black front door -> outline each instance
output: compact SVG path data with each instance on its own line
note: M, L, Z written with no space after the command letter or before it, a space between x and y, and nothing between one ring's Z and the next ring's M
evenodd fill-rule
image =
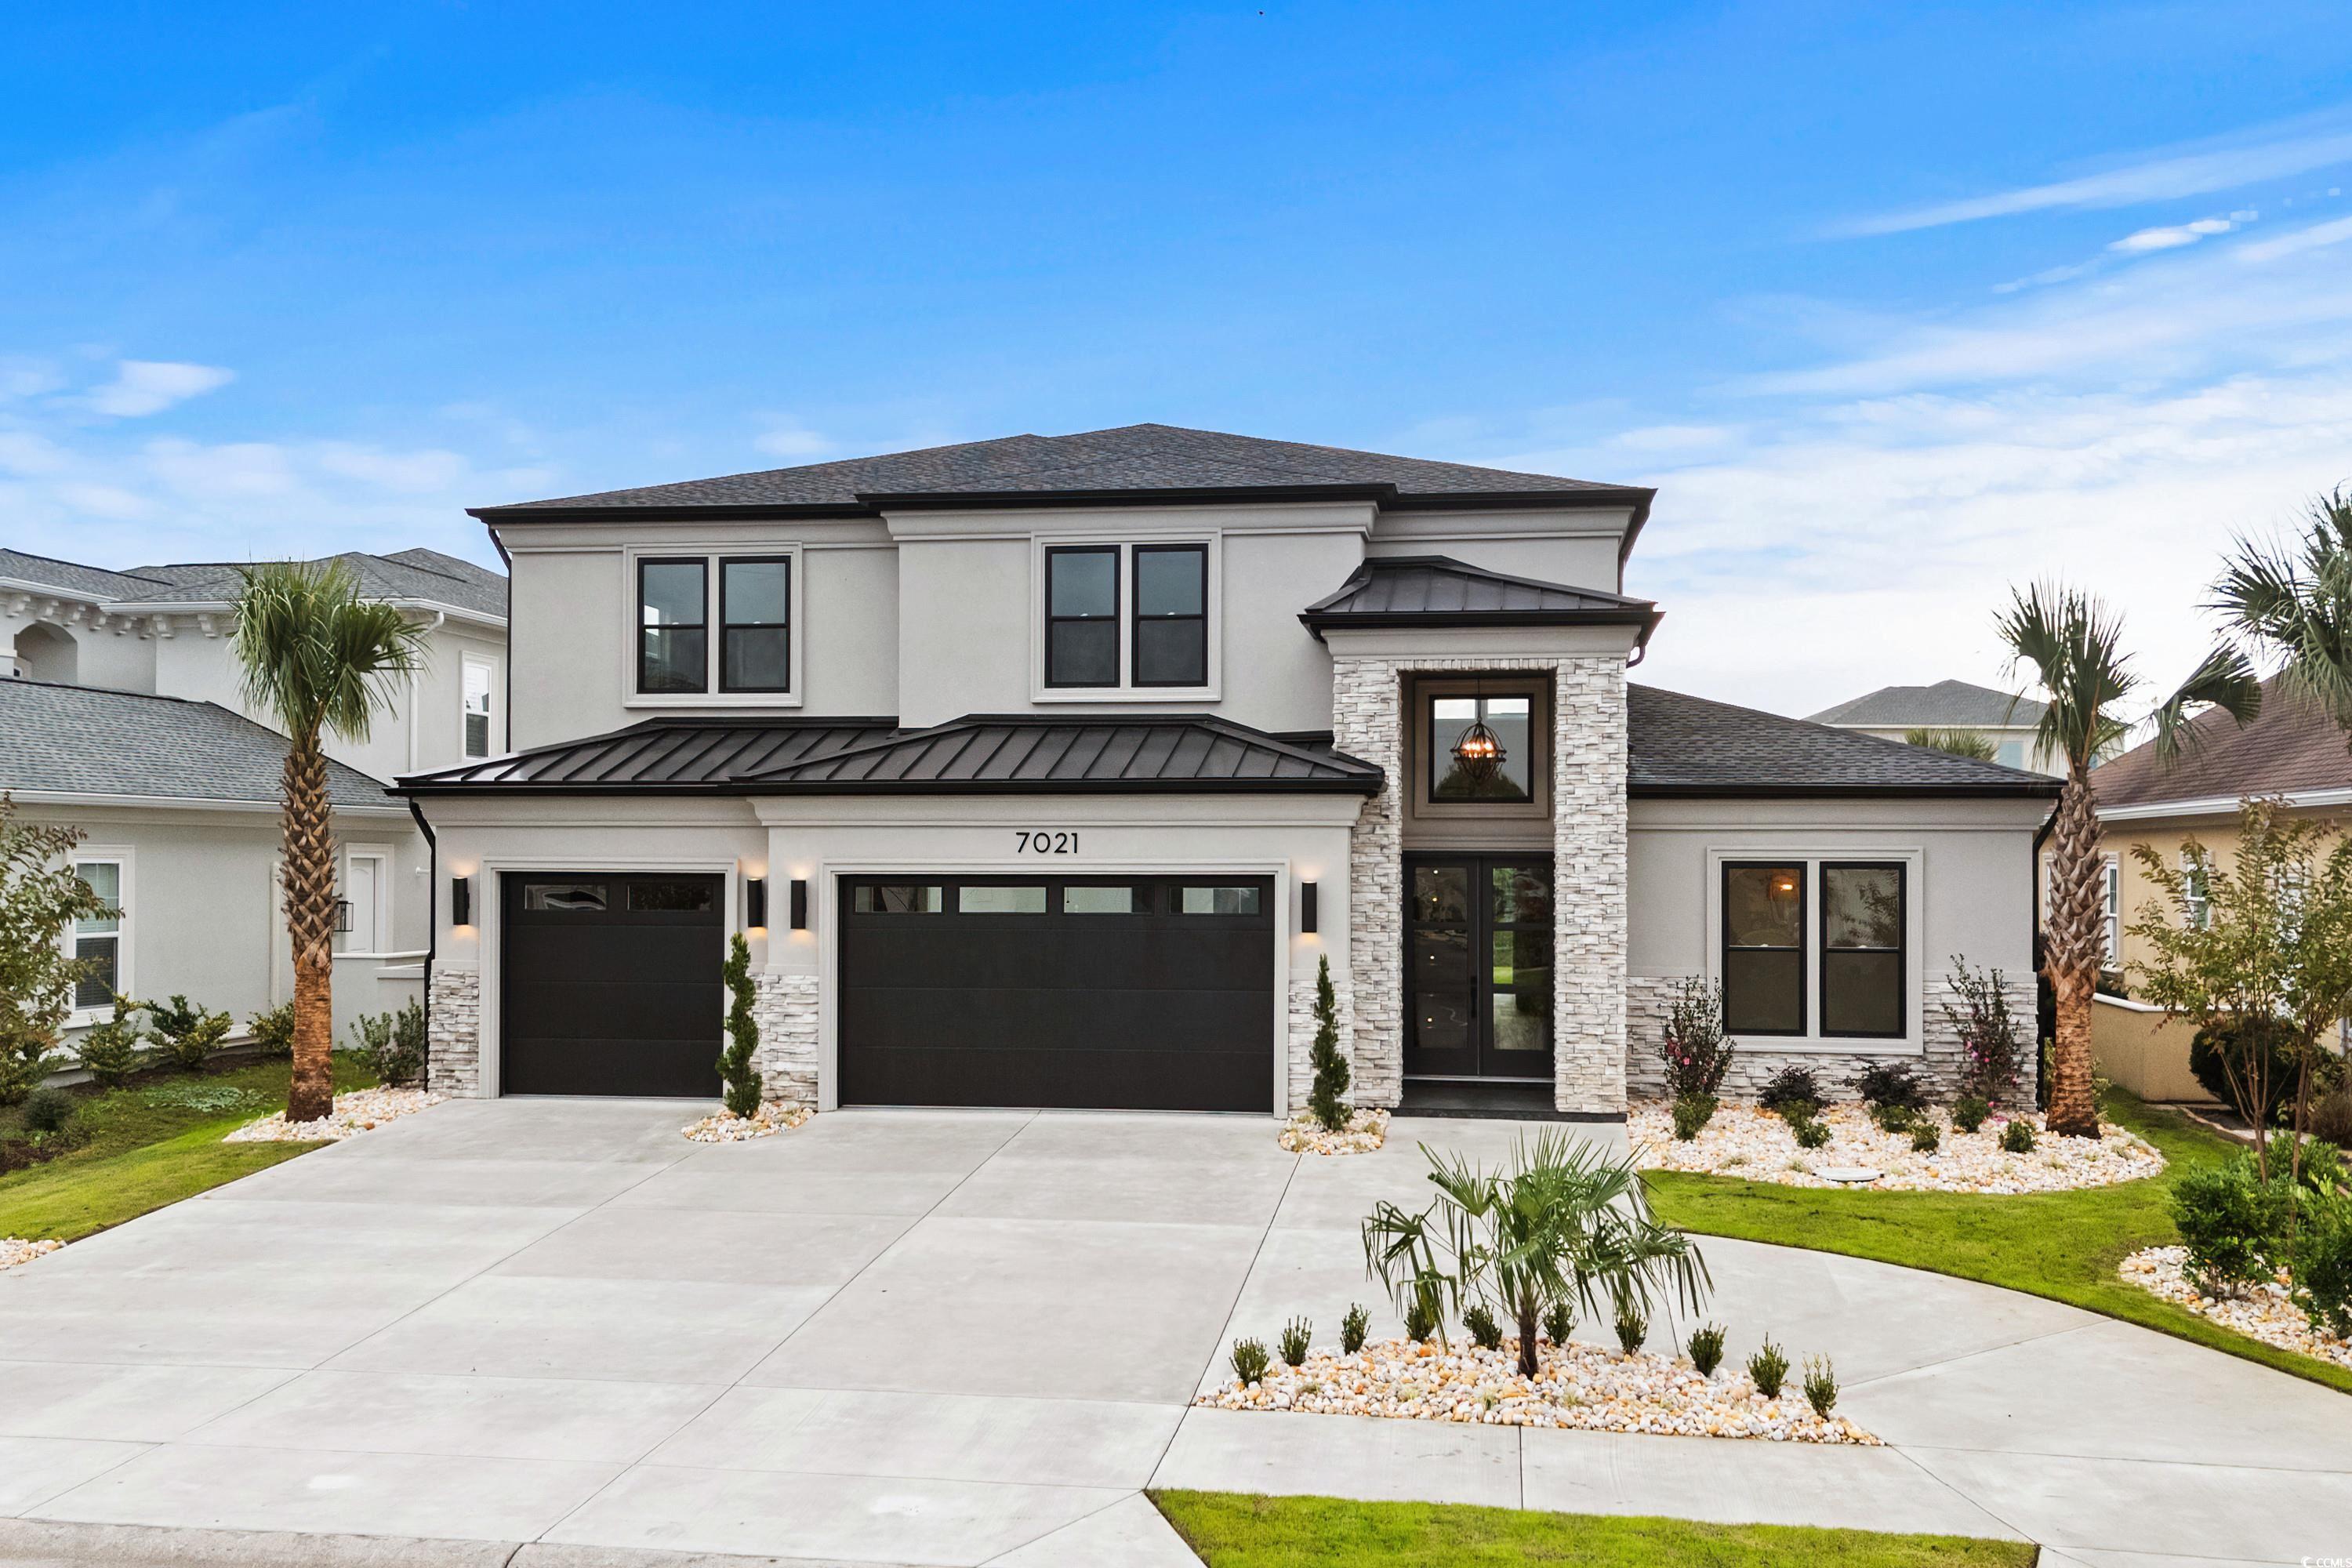
M503 875L500 1030L500 1092L521 1095L604 1095L717 1098L724 1004L721 974L726 943L721 879L716 876L537 872Z
M1404 1072L1412 1077L1518 1079L1549 1081L1552 1079L1552 861L1542 856L1412 856L1405 863L1407 1015Z

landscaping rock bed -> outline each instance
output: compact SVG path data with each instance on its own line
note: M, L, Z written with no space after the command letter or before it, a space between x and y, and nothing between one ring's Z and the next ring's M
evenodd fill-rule
M2242 1294L2217 1296L2206 1293L2187 1274L2188 1248L2175 1246L2144 1249L2123 1259L2118 1274L2125 1280L2221 1326L2284 1350L2352 1367L2352 1342L2315 1328L2305 1313L2293 1304L2284 1269L2272 1280L2250 1287Z
M2000 1145L2004 1118L1989 1118L1976 1133L1960 1133L1942 1116L1932 1116L1941 1138L1937 1150L1916 1151L1911 1133L1883 1131L1859 1104L1831 1104L1817 1114L1832 1136L1825 1145L1811 1151L1799 1146L1790 1125L1779 1115L1754 1106L1725 1105L1690 1142L1675 1139L1670 1107L1661 1102L1638 1102L1628 1109L1628 1136L1642 1168L1716 1174L1807 1187L1856 1185L1874 1190L2012 1194L2072 1190L2143 1179L2161 1173L2166 1162L2151 1144L2119 1126L2105 1125L2099 1140L2049 1136L2039 1115L2025 1118L2035 1129L2037 1144L2030 1152L2010 1153ZM1824 1173L1855 1173L1859 1168L1880 1173L1867 1183L1834 1180Z
M9 1237L0 1237L0 1271L28 1263L62 1247L64 1244L57 1239L29 1240Z
M229 1132L223 1142L338 1142L441 1102L447 1097L422 1089L377 1088L335 1095L333 1113L326 1119L289 1124L283 1111L252 1121Z
M1516 1340L1507 1337L1496 1351L1482 1350L1466 1341L1448 1346L1402 1339L1370 1342L1354 1355L1313 1350L1298 1368L1277 1362L1255 1385L1234 1381L1195 1399L1196 1405L1231 1410L1268 1410L1493 1425L1869 1446L1880 1440L1838 1415L1818 1417L1795 1387L1767 1400L1745 1373L1726 1369L1711 1379L1688 1363L1639 1352L1630 1355L1574 1341L1542 1346L1535 1380L1517 1374Z
M1287 1152L1340 1155L1371 1152L1384 1146L1391 1114L1382 1109L1358 1109L1352 1111L1343 1131L1328 1131L1309 1113L1301 1113L1285 1124L1279 1137L1280 1146Z
M802 1125L814 1114L808 1106L771 1100L761 1105L751 1118L742 1118L724 1110L701 1119L682 1129L684 1137L699 1143L720 1143L745 1141L767 1136Z

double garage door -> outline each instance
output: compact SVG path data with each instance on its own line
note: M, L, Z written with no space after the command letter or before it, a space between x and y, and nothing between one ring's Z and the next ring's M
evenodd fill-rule
M1268 879L941 877L845 879L836 910L840 1100L847 1104L996 1106L1264 1111L1273 1104L1275 921ZM508 876L502 1021L507 1093L716 1096L724 932L719 878Z

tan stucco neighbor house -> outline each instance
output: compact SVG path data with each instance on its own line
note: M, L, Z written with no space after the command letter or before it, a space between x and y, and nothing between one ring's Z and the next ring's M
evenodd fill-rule
M1900 742L1913 730L1962 730L1980 732L1993 742L1996 761L2007 766L2058 776L2064 774L2064 762L2039 742L2035 732L2046 708L2036 700L1953 679L1927 685L1890 685L1809 716L1812 721Z
M2168 864L2186 868L2188 843L2195 839L2217 867L2232 864L2241 802L2251 796L2277 797L2291 815L2331 823L2352 822L2352 756L2345 733L2320 704L2300 698L2274 679L2265 684L2262 715L2244 728L2216 710L2191 721L2192 738L2174 761L2162 760L2151 742L2116 757L2092 774L2105 864L2105 900L2108 966L2129 990L2127 965L2147 957L2145 940L2127 929L2167 898L2135 857L2134 848L2146 844ZM2094 1041L2102 1068L2125 1087L2157 1100L2208 1099L2187 1068L2189 1032L2142 1004L2102 994L2094 1012ZM2168 918L2199 919L2195 906L2186 910L2164 910Z
M1305 1100L1318 966L1328 960L1360 1104L1612 1118L1658 1073L1651 1052L1675 979L1720 978L1741 1052L1737 1089L1798 1058L1842 1084L1858 1061L1902 1059L1948 1083L1958 1049L1940 1013L1951 954L2006 970L2030 1006L2033 838L2056 790L2044 777L1628 682L1662 618L1622 578L1654 499L1649 489L1147 424L1054 438L1030 436L478 510L511 562L516 752L401 779L433 835L437 868L429 990L434 1085L454 1093L713 1095L723 944L747 938L769 1089L813 1103L1118 1108L1284 1113Z

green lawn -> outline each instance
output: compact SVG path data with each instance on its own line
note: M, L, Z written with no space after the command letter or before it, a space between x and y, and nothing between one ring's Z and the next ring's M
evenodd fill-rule
M72 1241L310 1151L319 1144L266 1143L224 1144L221 1137L247 1121L284 1108L289 1067L280 1059L210 1074L173 1076L84 1100L78 1122L90 1133L88 1142L51 1161L0 1177L0 1237ZM337 1090L365 1087L374 1082L355 1058L338 1053L335 1063Z
M1645 1176L1659 1217L1685 1230L1851 1255L1970 1279L2060 1300L2236 1354L2351 1393L2352 1369L2277 1349L2231 1331L2121 1280L2116 1271L2122 1258L2141 1248L2179 1242L2168 1211L2169 1183L2180 1173L2232 1158L2242 1147L2165 1108L2149 1106L2121 1091L2108 1093L2104 1113L2158 1145L2169 1163L2166 1173L2149 1180L2067 1193L2008 1196L1809 1189L1689 1173L1652 1172Z
M1976 1539L1755 1525L1728 1526L1642 1517L1595 1516L1423 1503L1367 1503L1323 1498L1292 1498L1172 1490L1151 1493L1160 1510L1209 1568L1395 1568L1442 1563L1450 1568L1521 1568L1525 1565L1573 1563L1587 1568L2032 1568L2039 1551L2032 1544Z

